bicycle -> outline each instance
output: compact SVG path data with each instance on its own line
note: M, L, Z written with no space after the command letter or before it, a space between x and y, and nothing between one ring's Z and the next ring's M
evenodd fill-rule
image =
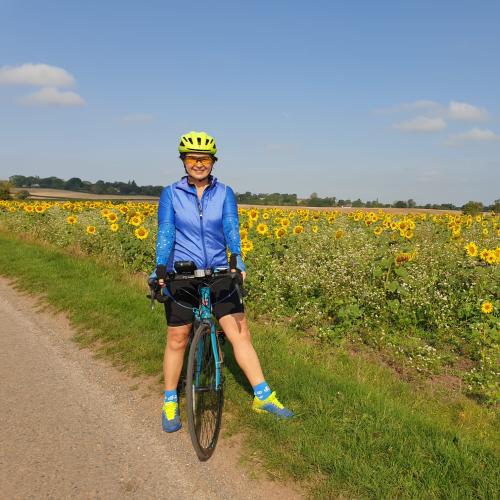
M210 294L210 287L216 280L229 277L233 282L234 287L241 303L243 299L242 279L240 270L232 271L225 269L197 269L192 261L175 262L175 273L167 273L164 266L157 266L157 279L150 279L149 284L151 292L149 296L153 308L155 300L162 303L173 298L163 294L157 280L163 278L165 282L183 280L194 280L198 285L199 306L193 309L195 316L188 343L188 354L178 386L178 394L185 390L188 427L193 446L200 461L207 461L214 452L220 431L224 398L223 391L224 380L223 371L223 353L221 347L225 340L222 332L216 330ZM236 269L236 256L232 255L230 261L230 269Z

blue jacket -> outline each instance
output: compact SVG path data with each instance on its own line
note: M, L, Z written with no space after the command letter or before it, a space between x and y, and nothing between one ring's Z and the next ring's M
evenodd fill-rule
M200 200L197 195L196 188L187 182L186 175L181 180L165 187L161 193L158 209L158 235L156 249L156 265L165 265L169 271L173 270L173 262L184 260L193 260L198 268L228 267L226 248L238 255L237 266L240 270L245 271L245 267L241 257L241 247L236 199L233 191L230 187L218 182L215 177L210 176L210 183L205 189Z

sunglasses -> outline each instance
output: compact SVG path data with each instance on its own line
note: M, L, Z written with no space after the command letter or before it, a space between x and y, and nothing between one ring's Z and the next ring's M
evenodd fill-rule
M214 162L213 158L209 157L201 157L203 158L195 157L185 157L183 161L188 166L194 166L199 162L204 166L211 166Z

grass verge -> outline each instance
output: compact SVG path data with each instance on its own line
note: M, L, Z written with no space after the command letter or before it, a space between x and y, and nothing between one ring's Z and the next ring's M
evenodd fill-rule
M449 396L413 386L400 380L389 370L365 360L305 342L300 336L284 328L272 327L252 322L254 343L261 359L267 379L283 401L297 412L297 419L285 422L253 414L250 410L249 387L228 351L227 361L227 407L232 417L227 426L230 432L245 429L248 456L257 457L272 474L283 479L293 478L309 488L312 495L321 498L496 498L500 485L497 472L500 468L498 428L494 410L481 407L460 395ZM160 376L164 344L164 317L161 309L149 310L144 288L126 272L84 257L76 257L49 246L30 243L0 232L0 274L16 278L20 287L35 293L40 293L57 309L66 311L79 331L77 340L82 343L99 345L100 352L112 357L114 362L137 373Z

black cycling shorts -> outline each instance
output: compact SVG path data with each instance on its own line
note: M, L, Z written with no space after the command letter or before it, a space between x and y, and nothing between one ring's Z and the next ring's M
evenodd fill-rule
M170 326L180 326L192 323L194 320L194 313L193 308L199 306L198 290L199 284L190 280L188 281L177 280L168 283L167 286L170 294L175 300L170 299L164 304L167 323ZM233 284L232 280L228 275L227 279L223 278L219 278L210 286L211 290L211 300L213 312L217 320L226 315L244 312L244 306L240 303L238 294Z

